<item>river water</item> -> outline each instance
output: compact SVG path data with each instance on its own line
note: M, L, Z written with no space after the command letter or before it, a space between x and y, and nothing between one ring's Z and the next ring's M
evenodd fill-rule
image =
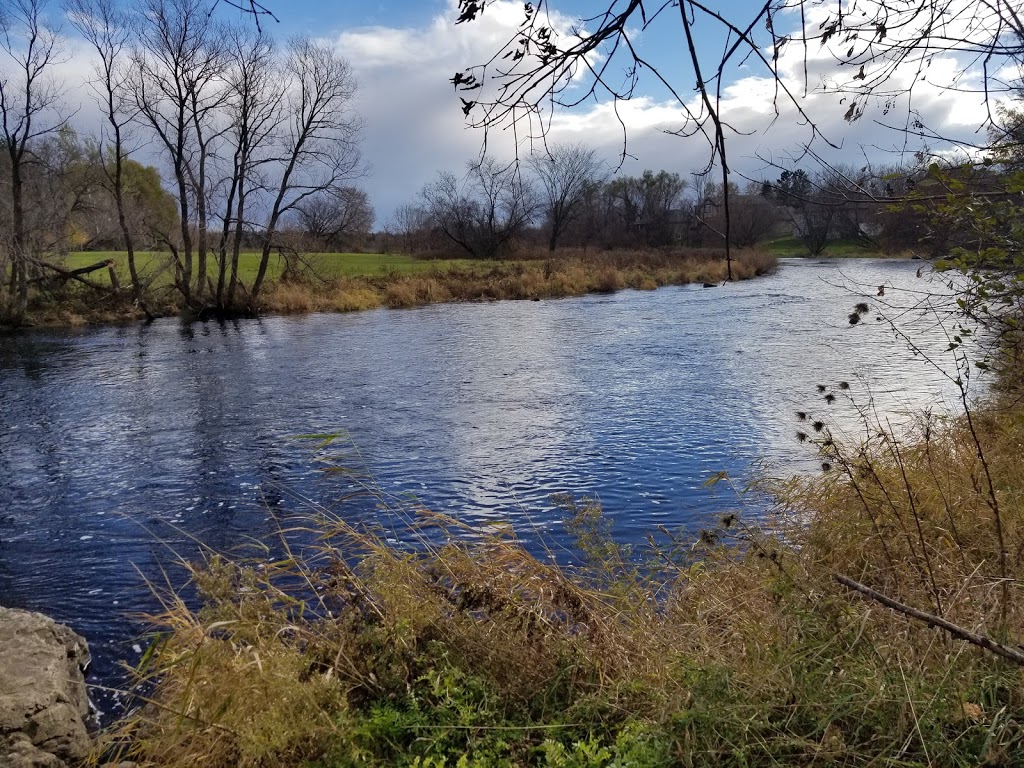
M621 540L638 541L656 525L697 530L737 504L737 497L722 485L706 489L704 481L720 470L744 483L762 462L778 475L816 470L814 453L796 441L796 409L826 414L838 427L856 435L859 425L849 404L826 406L815 386L850 382L853 401L897 421L922 409L955 410L957 389L874 315L883 310L934 360L946 365L946 339L930 314L898 309L943 286L917 261L791 261L770 277L715 288L679 287L541 302L500 302L187 325L169 318L146 326L35 332L0 338L0 605L45 611L90 638L95 658L93 680L116 682L115 661L137 659L138 612L156 607L142 577L159 580L178 550L187 556L195 551L194 539L224 551L271 534L279 518L303 511L305 497L358 520L377 514L369 500L337 501L352 490L352 479L320 472L311 441L293 438L302 433L343 433L339 442L383 494L475 521L512 520L527 539L541 534L559 542L561 513L549 497L558 491L600 498ZM863 323L851 327L847 316L861 299L872 306ZM753 512L767 501L753 496Z

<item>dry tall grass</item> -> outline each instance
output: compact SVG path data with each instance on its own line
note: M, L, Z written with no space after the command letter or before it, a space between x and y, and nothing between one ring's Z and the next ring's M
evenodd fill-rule
M510 299L545 299L613 292L626 288L652 290L660 286L724 282L728 274L723 252L713 250L647 251L614 251L594 253L567 250L558 252L557 256L527 261L497 262L488 270L440 270L419 274L394 274L384 277L347 277L339 280L274 283L264 292L263 307L266 311L283 314L316 311L348 311L381 307L404 308L451 301L480 301ZM751 250L739 252L732 265L733 279L742 280L769 273L777 267L777 259L766 252Z
M208 603L197 613L172 596L156 624L165 633L139 673L155 684L153 703L137 711L124 728L132 757L151 766L666 766L1015 766L1024 764L1024 673L1014 663L842 586L835 577L849 577L900 603L1015 649L1024 635L1020 590L1024 547L1023 406L1001 401L958 421L926 424L914 439L901 439L873 425L873 437L861 447L833 442L825 419L802 415L829 469L776 488L782 505L761 528L734 514L694 539L663 531L635 552L617 546L597 504L562 500L582 564L566 568L527 550L509 528L470 529L451 519L417 510L401 545L319 510L312 527L321 541L314 554L252 564L211 557L192 572Z

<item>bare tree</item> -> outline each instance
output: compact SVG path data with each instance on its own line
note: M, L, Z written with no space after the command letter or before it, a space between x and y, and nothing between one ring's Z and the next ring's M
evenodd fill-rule
M752 182L742 194L730 183L729 195L731 199L730 214L731 221L730 234L733 246L745 248L755 245L776 230L782 219L779 211L762 193L762 184ZM711 241L721 245L725 227L723 211L724 194L720 184L709 183L703 186L703 194L696 204L695 211L699 211L698 222Z
M218 43L215 27L208 22L212 4L204 0L146 0L139 18L139 44L132 54L133 79L131 85L133 98L140 117L153 132L167 155L173 171L180 216L180 244L168 241L176 262L177 285L187 306L202 299L206 284L208 189L207 169L213 140L218 133L209 125L224 96L219 80L224 70L224 57ZM199 247L195 291L192 285L194 249ZM197 230L193 239L193 210L196 214Z
M918 182L927 175L927 164L923 162L923 157L918 157L915 161L905 165L885 166L874 169L869 185L869 193L873 201L897 201L893 202L873 202L871 221L874 230L873 236L883 249L893 252L923 250L931 256L939 257L948 251L947 240L936 217L927 215L929 211L942 204L938 201L915 201L913 197Z
M828 194L822 187L819 180L814 179L801 168L794 171L783 171L776 183L765 185L764 196L775 201L790 221L794 235L804 246L810 256L820 255L835 237L836 224L843 201Z
M422 206L411 204L404 204L395 210L385 227L387 234L398 239L399 244L403 251L411 253L423 248L430 238L430 216L426 209Z
M125 163L129 153L126 143L130 138L130 127L136 112L126 85L128 78L124 57L130 35L129 18L114 0L68 0L66 6L71 22L98 54L96 76L93 83L106 125L101 131L98 149L98 161L115 202L118 224L127 254L127 261L135 301L148 317L152 316L147 306L136 260L135 238L128 223L125 196Z
M351 186L342 186L337 188L324 190L306 199L296 208L296 222L306 235L313 239L321 248L334 249L341 247L344 239L365 237L372 229L374 218L374 211L364 190Z
M674 213L680 206L686 181L677 174L662 170L656 173L646 169L640 177L620 177L608 183L605 192L607 199L608 218L618 224L619 232L612 240L618 244L657 246L670 245L675 239L675 228Z
M870 218L877 205L872 199L872 180L867 167L858 169L846 164L836 164L820 171L817 175L817 181L820 191L820 200L836 205L837 211L834 225L836 236L841 239L855 241L865 245L872 241L868 231Z
M5 61L0 73L0 135L10 176L9 201L11 211L10 260L10 275L5 297L0 297L0 312L11 325L21 323L27 307L29 278L41 257L33 242L26 217L26 175L30 166L37 161L33 145L58 131L67 121L57 113L61 90L49 73L61 54L59 31L48 24L44 14L44 0L10 0L0 11L0 49Z
M207 39L200 58L189 73L186 82L194 141L193 162L186 165L195 200L197 219L197 273L195 297L201 303L209 281L208 274L210 205L215 182L210 176L212 160L216 157L216 144L228 128L227 124L216 122L227 95L222 82L227 65L226 51L223 46L224 30L212 25L211 33Z
M229 127L228 136L234 147L222 222L222 229L219 246L219 264L215 303L221 312L234 312L239 281L238 272L241 248L246 231L247 204L251 191L259 192L261 166L274 162L273 145L284 116L280 105L284 95L284 88L280 81L274 42L261 29L254 32L235 26L229 32L227 45L232 63L226 72L227 92L225 107Z
M261 259L250 297L250 308L255 311L282 218L319 192L336 187L360 175L363 169L359 147L362 120L350 109L357 87L349 63L331 48L303 38L296 38L290 44L282 74L286 81L287 112L279 148L276 183L269 185L273 198L261 238Z
M568 224L561 237L562 241L585 248L592 244L606 239L610 211L608 196L606 195L607 183L602 179L589 184L582 192L581 210L580 215Z
M775 202L778 209L790 220L794 234L803 244L811 255L819 255L833 240L852 240L866 244L871 242L868 221L879 206L871 194L875 186L866 169L856 170L848 166L834 165L810 175L802 169L783 171L776 183L764 182L761 197Z
M511 242L524 231L534 216L536 209L535 193L522 177L517 166L502 167L491 158L471 163L466 176L461 180L449 173L440 173L435 181L425 186L421 194L430 222L450 240L475 258L492 259L500 257Z
M554 252L559 238L571 223L582 215L586 201L587 191L600 179L602 166L594 149L578 144L552 146L548 152L531 156L529 166L540 185L543 197L546 225L549 229L548 251Z

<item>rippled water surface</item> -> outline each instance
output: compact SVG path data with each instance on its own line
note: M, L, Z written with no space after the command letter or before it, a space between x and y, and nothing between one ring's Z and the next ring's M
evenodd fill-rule
M862 290L876 309L878 285L886 285L885 301L937 286L916 274L922 262L862 261L788 262L775 276L711 289L688 287L540 302L506 302L185 326L174 320L121 328L0 337L0 604L42 610L70 623L93 642L97 678L110 681L113 661L133 657L134 612L154 607L139 573L153 579L172 558L167 542L191 551L187 536L224 550L272 531L274 512L299 511L298 494L361 518L374 513L363 501L334 505L347 488L344 478L323 479L299 433L344 431L381 489L469 519L506 519L559 534L552 492L598 496L623 539L640 540L654 525L700 527L737 501L728 491L702 486L718 470L746 479L761 458L781 472L812 470L814 456L794 439L796 409L828 412L814 386L848 380L857 403L873 400L883 416L955 406L955 389L872 316L855 328L846 319ZM939 360L947 342L927 318L907 313L900 325ZM833 418L856 432L850 408L832 407Z

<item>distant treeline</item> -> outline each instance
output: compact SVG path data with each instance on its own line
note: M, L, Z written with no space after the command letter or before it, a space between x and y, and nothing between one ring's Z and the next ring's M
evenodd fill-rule
M500 258L518 253L522 246L557 248L723 247L727 236L732 246L743 248L774 238L793 237L809 255L820 255L831 242L856 242L878 252L913 252L932 257L947 253L956 234L952 228L943 228L926 196L932 168L921 155L911 167L859 168L841 166L815 171L779 169L776 178L729 185L728 201L721 185L698 173L685 176L663 170L633 176L609 175L592 148L558 145L521 163L501 165L493 160L470 163L464 177L442 172L420 192L416 200L400 208L377 239L378 247L428 255L450 255L452 247L473 258ZM996 171L985 168L972 170L970 184L984 186Z

